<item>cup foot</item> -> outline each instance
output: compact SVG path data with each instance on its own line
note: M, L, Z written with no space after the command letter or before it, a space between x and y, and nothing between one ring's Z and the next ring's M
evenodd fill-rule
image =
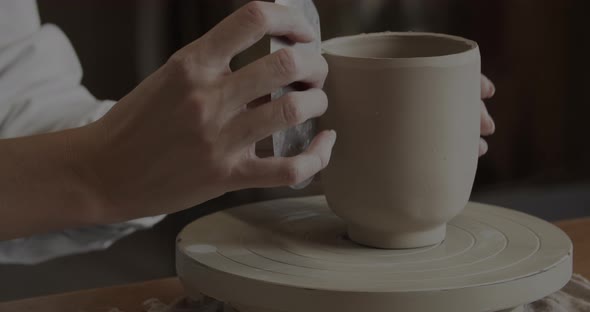
M350 239L359 244L377 248L390 249L399 249L418 248L438 244L444 240L446 232L446 224L424 231L400 233L393 233L374 231L354 226L348 226L348 235Z

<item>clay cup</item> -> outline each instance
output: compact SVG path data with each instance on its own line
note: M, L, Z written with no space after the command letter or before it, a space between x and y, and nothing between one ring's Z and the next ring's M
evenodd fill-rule
M325 87L329 100L329 109L320 120L321 128L336 130L338 135L330 163L322 173L322 185L330 207L347 225L348 236L357 243L377 248L414 248L437 244L444 240L447 222L460 213L469 199L477 167L480 123L480 58L478 46L475 42L454 36L428 33L393 33L389 32L334 38L323 43L324 55L330 67Z

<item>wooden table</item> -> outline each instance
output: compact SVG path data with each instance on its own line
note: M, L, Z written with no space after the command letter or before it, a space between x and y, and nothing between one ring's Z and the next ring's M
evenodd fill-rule
M555 224L565 231L572 240L574 247L574 272L582 275L585 277L590 277L590 217L586 218L576 219L557 222Z
M183 290L178 278L169 278L133 284L98 289L86 290L75 292L3 303L0 303L0 312L7 312L17 311L22 312L30 311L57 312L71 311L82 312L109 312L114 308L127 312L143 312L142 303L151 298L157 298L165 303L169 303L183 296ZM574 243L574 272L590 278L590 218L585 218L557 222L556 224L568 234Z

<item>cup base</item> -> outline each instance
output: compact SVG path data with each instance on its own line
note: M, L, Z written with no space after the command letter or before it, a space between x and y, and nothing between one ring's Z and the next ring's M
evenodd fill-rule
M386 249L404 249L424 247L437 244L444 240L446 232L446 224L424 231L400 233L393 233L374 231L354 226L349 226L347 231L350 239L359 244L371 247Z

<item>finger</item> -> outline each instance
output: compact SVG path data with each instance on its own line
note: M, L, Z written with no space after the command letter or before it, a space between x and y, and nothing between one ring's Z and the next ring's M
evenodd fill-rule
M495 124L488 111L484 102L482 100L481 103L480 124L480 134L484 136L490 135L494 133L495 131Z
M289 7L272 3L258 1L254 1L245 5L218 24L206 34L203 38L205 53L214 61L226 64L236 55L251 46L262 38L266 34L276 36L284 36L295 42L309 42L313 40L315 36L315 31L302 13L299 11Z
M278 131L304 122L309 119L320 116L326 111L328 104L327 95L320 89L311 89L306 91L292 92L285 95L269 103L260 106L237 115L232 123L228 132L230 137L230 145L239 148L250 145L261 140Z
M321 54L306 52L289 48L285 48L277 51L260 59L225 77L223 83L224 93L233 107L238 107L255 99L295 82L302 82L312 88L322 88L328 72L328 66L325 60Z
M484 99L492 98L495 93L495 86L485 75L481 74L481 98Z
M479 157L480 157L487 153L488 149L488 145L486 141L482 138L480 138L479 147Z
M262 105L266 104L271 101L271 99L270 95L264 95L264 96L257 98L249 103L245 106L249 109L253 109Z
M259 159L253 159L245 164L248 168L247 173L248 187L271 187L293 185L303 182L311 177L327 166L331 156L332 149L336 140L336 132L332 130L327 130L318 134L314 139L306 151L294 157L274 157Z

